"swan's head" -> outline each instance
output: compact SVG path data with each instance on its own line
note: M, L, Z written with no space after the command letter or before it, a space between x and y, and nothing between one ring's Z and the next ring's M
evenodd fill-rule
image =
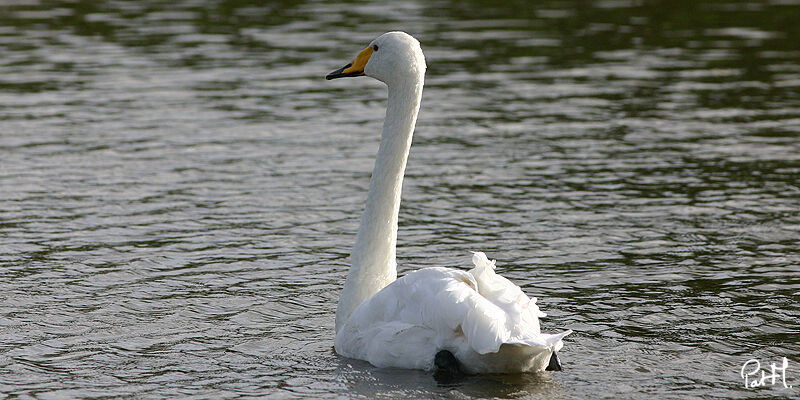
M352 62L326 76L328 80L345 77L366 76L372 77L390 85L395 82L420 79L425 74L426 64L419 42L412 36L404 32L395 31L386 33L373 40L365 49L360 52Z

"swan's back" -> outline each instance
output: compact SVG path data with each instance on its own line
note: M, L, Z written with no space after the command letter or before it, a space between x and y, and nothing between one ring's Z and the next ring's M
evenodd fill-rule
M366 360L378 367L397 367L429 370L433 368L434 355L441 350L447 350L454 354L467 373L539 371L545 368L552 352L561 348L560 339L571 331L555 335L540 334L538 318L543 315L533 300L529 299L520 288L494 272L494 264L482 253L475 253L473 260L477 266L469 272L446 268L426 268L411 273L393 282L357 308L337 334L335 344L337 353L346 356Z

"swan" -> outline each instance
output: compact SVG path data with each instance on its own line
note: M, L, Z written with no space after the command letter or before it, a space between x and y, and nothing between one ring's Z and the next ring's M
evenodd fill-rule
M378 153L369 186L365 209L351 256L351 266L339 299L335 320L335 350L340 356L369 361L373 366L443 371L468 374L533 372L562 369L556 353L563 345L561 340L570 330L556 334L541 334L538 317L545 317L536 304L536 298L531 299L517 286L495 272L495 262L481 252L472 253L474 268L468 271L439 267L422 268L397 279L396 243L402 182L421 100L426 64L419 42L409 34L402 32L388 32L378 37L359 53L352 62L325 76L328 80L346 77L369 76L385 83L388 89L388 102Z

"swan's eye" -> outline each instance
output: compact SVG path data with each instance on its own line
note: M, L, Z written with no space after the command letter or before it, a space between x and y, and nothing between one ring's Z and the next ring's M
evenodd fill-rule
M379 50L379 46L377 44L373 44L372 47L372 48L374 51L378 51Z

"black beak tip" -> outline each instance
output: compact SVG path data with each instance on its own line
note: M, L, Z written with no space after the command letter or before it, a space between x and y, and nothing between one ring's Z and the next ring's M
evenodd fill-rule
M546 368L545 367L545 371L562 371L562 368L561 363L558 357L556 352L552 352L549 362Z
M350 63L332 72L325 76L326 80L330 80L345 77L349 75L343 73L343 71L351 66L351 63Z
M341 69L331 72L325 76L326 81L327 80L331 80L342 77L342 69Z

